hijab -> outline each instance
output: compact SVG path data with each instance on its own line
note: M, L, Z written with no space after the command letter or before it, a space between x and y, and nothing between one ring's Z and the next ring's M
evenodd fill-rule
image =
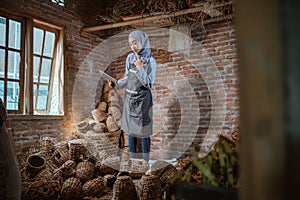
M128 39L131 38L138 42L141 46L141 49L139 53L138 51L138 55L142 60L144 66L146 65L150 65L151 51L149 39L147 34L144 32L140 30L134 30L129 34ZM136 59L136 55L133 53L134 54L130 54L129 61L130 63L134 63L134 62Z

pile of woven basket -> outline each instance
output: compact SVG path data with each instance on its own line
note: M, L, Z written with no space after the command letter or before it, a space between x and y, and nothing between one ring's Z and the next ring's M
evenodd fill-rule
M117 200L138 199L162 199L162 187L167 184L177 172L177 169L172 165L164 161L156 161L150 168L149 163L141 159L129 159L125 167L120 161L120 156L110 155L105 151L99 152L98 157L93 156L86 147L85 139L74 139L67 142L53 144L49 138L44 138L41 143L42 147L40 152L30 155L27 160L25 167L22 170L22 199L26 200L43 199L62 199L66 200L83 199L113 199Z
M172 165L163 161L157 161L150 167L147 161L140 159L124 159L124 152L122 151L122 139L123 133L120 129L121 113L121 108L120 98L114 89L113 90L104 84L102 92L102 100L92 112L92 116L85 119L77 124L77 132L73 133L66 141L57 143L51 138L46 137L39 140L39 143L33 152L29 153L24 160L21 171L22 179L22 199L26 200L57 199L68 200L83 199L87 200L106 199L124 200L133 199L161 199L162 195L162 187L168 183L177 172L176 168Z

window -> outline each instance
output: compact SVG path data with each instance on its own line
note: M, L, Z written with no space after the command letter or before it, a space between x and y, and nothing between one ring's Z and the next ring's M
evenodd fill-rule
M9 114L54 115L64 115L63 103L64 73L63 45L63 32L61 28L41 22L37 20L26 19L19 19L6 15L0 13L0 96L5 104Z

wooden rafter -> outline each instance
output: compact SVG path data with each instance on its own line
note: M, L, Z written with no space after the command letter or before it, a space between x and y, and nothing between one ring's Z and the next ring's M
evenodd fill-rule
M90 27L84 28L81 30L84 32L89 32L102 30L114 28L131 25L140 23L144 23L167 18L175 17L187 14L203 11L207 10L207 7L204 3L203 5L196 7L191 8L175 12L166 14L162 14L148 17L131 20L128 21L115 23L97 26ZM223 7L221 6L231 5L232 3L233 2L230 2L226 3L213 6L212 7L212 8Z

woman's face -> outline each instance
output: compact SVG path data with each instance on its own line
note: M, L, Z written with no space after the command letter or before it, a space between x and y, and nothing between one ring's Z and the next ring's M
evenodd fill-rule
M129 38L129 45L132 51L136 53L138 53L141 49L141 44L134 39L133 38Z

